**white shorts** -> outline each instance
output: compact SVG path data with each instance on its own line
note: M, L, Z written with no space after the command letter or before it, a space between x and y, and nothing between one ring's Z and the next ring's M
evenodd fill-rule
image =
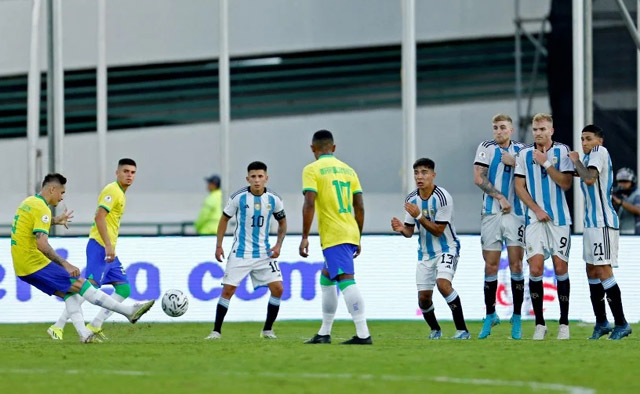
M619 230L607 227L601 228L584 228L583 237L583 258L586 263L594 265L611 265L611 267L618 267L617 257L618 253Z
M481 223L481 240L482 250L493 251L502 251L504 242L508 246L515 246L524 247L524 240L525 226L524 217L519 217L512 213L507 214L499 214L483 215Z
M278 281L282 281L282 276L276 260L269 257L259 258L238 258L232 255L228 259L222 284L232 285L237 287L244 278L249 274L254 288L266 286L270 283Z
M416 270L416 283L418 291L433 290L436 283L436 279L446 279L451 282L452 282L457 266L458 260L458 256L446 253L444 253L431 259L419 261Z
M525 242L528 259L537 254L542 254L545 260L554 255L565 261L568 261L571 243L570 232L570 225L560 226L556 225L553 221L548 221L544 222L535 222L528 225L525 231Z

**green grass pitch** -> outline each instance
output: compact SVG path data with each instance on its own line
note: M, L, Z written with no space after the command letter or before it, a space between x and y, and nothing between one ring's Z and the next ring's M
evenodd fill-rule
M424 322L392 321L371 321L370 325L374 346L344 346L338 344L355 334L351 321L335 322L332 345L303 345L303 341L314 334L319 327L319 322L303 321L281 321L274 326L278 340L259 339L261 323L225 323L221 341L207 341L203 339L213 327L208 323L140 323L133 325L106 323L104 329L110 339L103 344L81 345L72 326L67 324L64 341L52 341L45 332L48 324L0 324L0 392L18 394L77 392L104 393L354 393L513 393L548 392L553 393L640 392L640 382L637 378L640 350L640 325L633 325L634 334L620 341L609 341L604 337L597 341L585 340L591 333L591 325L572 322L570 341L556 341L557 322L548 322L549 331L546 341L536 342L526 339L516 341L509 338L510 326L507 321L494 328L491 336L483 341L476 338L482 323L474 321L468 325L474 339L466 341L443 339L434 342L425 339L428 331ZM531 338L534 323L528 321L523 324L524 337ZM444 322L443 334L450 337L455 330L451 322Z

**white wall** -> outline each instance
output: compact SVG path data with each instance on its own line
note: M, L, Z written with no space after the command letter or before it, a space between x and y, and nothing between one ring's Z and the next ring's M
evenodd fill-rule
M223 189L233 191L245 185L246 167L250 161L263 160L269 167L270 180L268 185L283 196L289 219L289 231L301 232L301 172L303 167L314 159L309 147L312 133L323 128L333 131L337 146L336 155L351 165L359 174L364 190L366 213L365 232L388 232L390 217L401 215L404 198L401 189L402 122L400 109L382 109L369 111L338 112L303 116L270 118L233 121L231 128L231 179L222 179ZM138 163L138 177L127 193L128 205L123 222L176 221L193 221L205 194L204 177L221 170L219 146L219 128L217 123L108 132L108 160L114 172L118 158L133 157ZM504 100L419 107L417 113L417 157L431 157L436 163L436 183L450 192L454 198L456 226L460 232L478 232L481 191L473 184L472 165L475 151L480 141L492 138L490 118L498 112L515 114L515 101ZM69 209L75 209L77 222L91 222L99 190L96 139L95 133L83 133L65 137L64 173L69 179L67 198L64 202ZM0 172L0 223L8 223L26 192L26 139L2 139L0 143ZM550 111L545 97L534 100L533 112ZM43 163L47 163L46 139L41 139L39 145L43 152Z
M230 17L230 50L233 55L315 50L370 45L397 44L401 41L401 0L231 0L229 5ZM141 64L218 57L218 0L108 0L107 5L107 61L109 65ZM515 29L513 24L515 0L417 0L416 5L416 37L420 42L514 34ZM64 0L63 5L63 59L66 70L95 66L97 58L96 50L97 2L85 0ZM31 8L31 1L19 0L2 0L0 7L0 75L25 73L28 67ZM551 0L522 0L521 13L523 17L539 17L548 14ZM41 41L41 64L46 64L45 11L43 6Z

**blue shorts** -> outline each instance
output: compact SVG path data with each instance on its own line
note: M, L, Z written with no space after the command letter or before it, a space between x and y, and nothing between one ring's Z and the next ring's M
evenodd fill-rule
M118 282L129 283L126 272L117 256L113 262L107 263L105 260L106 253L105 248L94 239L90 239L86 247L87 264L85 274L86 279L92 279L100 286L107 284Z
M35 287L50 296L59 291L64 294L68 293L70 288L77 277L71 277L69 273L61 266L55 263L51 262L41 269L29 275L18 277L23 281Z
M329 279L334 280L339 274L354 274L354 260L353 256L357 249L356 245L345 243L347 244L341 244L330 247L323 250L323 254L325 259L324 267L329 273Z

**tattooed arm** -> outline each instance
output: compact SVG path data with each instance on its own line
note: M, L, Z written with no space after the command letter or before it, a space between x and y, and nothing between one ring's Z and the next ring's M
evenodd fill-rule
M498 200L501 207L502 212L507 213L511 211L511 206L506 197L499 192L491 183L488 178L488 167L483 166L475 164L474 167L474 183L486 194Z
M42 254L56 264L61 266L67 270L71 276L75 277L80 275L80 270L76 267L72 265L67 261L55 252L55 251L48 242L48 236L46 233L38 232L35 235L37 248Z
M573 163L576 171L578 175L582 180L586 184L589 186L593 185L596 181L599 174L597 168L588 168L590 169L585 168L583 164L580 160L577 152L570 152L569 157Z

